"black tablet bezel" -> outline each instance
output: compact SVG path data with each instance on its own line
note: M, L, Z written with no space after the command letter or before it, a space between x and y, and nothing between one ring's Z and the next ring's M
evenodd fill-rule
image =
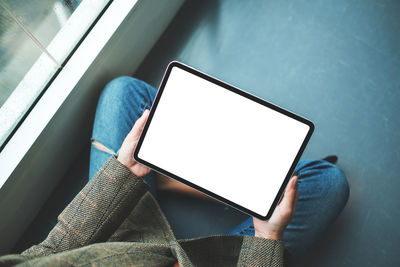
M181 63L173 60L168 66L165 72L152 106L146 123L143 129L134 152L134 159L138 162L160 173L168 176L176 180L194 188L205 194L247 214L263 220L269 219L283 194L285 188L290 179L299 160L314 130L314 124L310 121L295 114L270 103L246 92L190 67ZM309 126L309 130L286 176L269 210L266 216L263 216L237 204L214 193L203 188L148 162L138 157L138 153L140 149L160 99L172 69L172 68L176 67L180 68L192 74L193 74L233 92L265 106L283 114L301 122Z

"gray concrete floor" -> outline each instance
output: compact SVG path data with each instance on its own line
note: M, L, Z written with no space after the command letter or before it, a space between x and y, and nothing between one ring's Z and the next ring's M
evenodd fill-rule
M398 195L400 164L400 118L400 5L400 1L289 1L256 1L223 0L219 1L188 1L135 75L157 87L169 60L179 60L269 101L307 117L315 123L316 129L303 158L318 158L334 153L340 156L339 165L347 174L351 189L348 205L338 219L304 262L304 266L400 266L399 250L400 240L400 231L396 224L400 221L400 199ZM169 206L165 211L172 221L180 213ZM186 230L178 229L186 235L191 235ZM203 233L214 232L210 228ZM201 220L213 219L203 216Z
M229 0L211 1L191 0L187 2L146 59L135 76L157 87L169 60L179 60L312 120L317 127L303 158L319 158L332 153L339 155L339 165L347 174L351 189L350 199L344 211L303 262L302 266L400 266L399 248L400 242L400 231L396 224L400 221L400 199L397 195L400 169L400 120L398 116L400 109L400 2L363 0L355 1L301 1L297 0L275 1L251 1ZM185 237L224 232L247 216L217 203L202 201L178 195L159 194L158 199L178 237ZM87 181L88 151L86 147L78 159L13 251L18 252L42 240L54 225L58 214Z

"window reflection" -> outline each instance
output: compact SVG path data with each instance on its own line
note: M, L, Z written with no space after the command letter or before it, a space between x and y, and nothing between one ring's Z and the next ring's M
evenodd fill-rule
M54 75L58 69L62 68L63 62L83 36L110 0L0 0L0 147L17 124ZM44 56L47 60L46 64L42 64Z
M80 5L81 0L66 0L62 1L54 0L7 0L1 2L0 11L0 108L26 73L41 54L41 50L39 48L24 31L6 10L7 9L19 20L30 33L32 33L41 44L46 47L65 23L76 8Z

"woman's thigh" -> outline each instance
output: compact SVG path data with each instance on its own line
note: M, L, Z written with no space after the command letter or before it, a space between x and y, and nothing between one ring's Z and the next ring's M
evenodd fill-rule
M115 79L108 83L104 89L99 99L96 111L92 135L92 141L90 157L89 181L98 170L112 154L116 155L123 141L133 126L137 119L141 116L145 109L150 109L156 94L156 89L142 81L131 77L124 76ZM93 144L94 140L105 147L108 152L100 149ZM152 173L144 179L147 180L154 175Z
M298 181L299 199L297 205L295 214L285 231L283 237L285 246L291 253L294 262L298 262L312 246L322 235L339 214L344 207L348 199L349 191L347 180L343 172L337 166L323 160L301 160L296 168L299 177ZM254 235L253 219L251 217L228 233L230 234L243 235Z

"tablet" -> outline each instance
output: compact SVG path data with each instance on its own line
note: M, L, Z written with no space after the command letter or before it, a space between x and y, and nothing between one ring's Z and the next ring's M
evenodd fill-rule
M243 212L261 219L268 219L276 206L314 129L313 123L308 120L181 63L174 61L168 65L135 150L134 159L141 164L192 187Z

